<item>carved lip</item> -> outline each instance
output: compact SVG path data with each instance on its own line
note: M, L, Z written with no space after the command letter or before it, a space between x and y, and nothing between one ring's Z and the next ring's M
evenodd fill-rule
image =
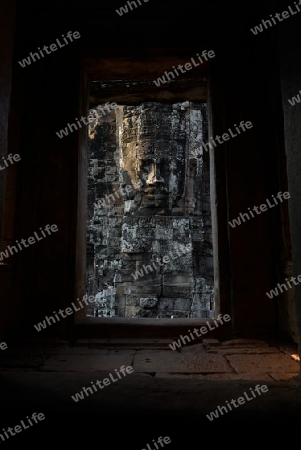
M150 187L145 189L144 192L145 193L149 196L160 195L166 196L168 193L164 187L162 186L158 187Z

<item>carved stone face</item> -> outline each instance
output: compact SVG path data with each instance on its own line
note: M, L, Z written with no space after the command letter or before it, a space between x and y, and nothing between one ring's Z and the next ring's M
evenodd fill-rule
M180 111L173 109L172 105L152 104L144 104L139 107L125 107L123 119L123 131L120 144L121 148L121 159L120 163L125 184L131 183L133 187L133 193L131 205L131 210L147 209L151 215L158 210L165 213L170 212L182 197L184 192L186 165L185 151L186 147L186 137L175 127L180 120Z

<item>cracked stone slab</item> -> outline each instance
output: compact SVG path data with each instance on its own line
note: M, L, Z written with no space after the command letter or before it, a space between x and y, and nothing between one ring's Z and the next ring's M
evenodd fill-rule
M135 350L144 348L150 351L153 349L164 348L168 348L168 344L172 342L172 339L166 338L168 339L144 339L126 338L128 339L120 338L114 339L91 339L90 348L97 348L104 349L102 348L115 349L130 349Z
M227 347L232 346L230 347L237 346L248 347L257 346L255 347L264 346L268 346L268 344L267 342L255 339L234 339L226 341L225 341L221 343L222 347Z
M52 355L43 365L40 369L40 371L47 372L79 372L110 371L118 370L122 365L127 366L131 365L133 356L130 354L112 355L110 355L58 355L56 356Z
M299 361L300 361L300 357L298 354L297 345L293 346L294 345L281 345L279 348L279 350L288 355L292 357L294 360Z
M254 347L250 348L250 347L245 348L241 347L235 348L230 347L226 348L218 348L214 347L207 349L208 354L209 353L216 353L221 355L242 354L265 354L278 353L279 355L279 351L277 348L273 347Z
M207 353L203 344L194 344L196 345L187 346L183 346L179 349L181 354L194 354Z
M229 373L233 372L233 370L226 360L222 355L209 354L203 353L205 354L193 354L195 355L188 354L182 357L181 362L182 366L187 368L187 372L210 373Z
M133 365L135 372L145 372L168 373L220 373L229 373L234 372L223 356L217 355L212 355L204 353L200 354L187 354L183 355L175 352L157 352L156 354L152 353L147 354L147 353L135 355L134 364Z
M290 381L299 374L298 373L298 372L291 373L283 372L273 372L268 375L272 376L270 377L276 381Z
M202 342L205 346L220 346L221 344L219 340L217 339L203 339Z
M299 372L299 364L290 357L283 354L279 352L280 353L267 354L247 355L226 355L225 357L237 373L254 372L282 372L286 373L291 372Z
M177 373L170 373L158 372L160 373L156 373L155 378L162 379L172 379L191 380L200 380L202 376L203 375L197 374L189 374L185 373L181 374Z
M205 380L235 380L240 381L238 380L260 381L267 381L272 382L273 378L267 373L257 372L253 372L255 373L245 373L241 374L233 373L220 373L216 374L202 375L202 379Z
M101 349L91 348L87 346L86 347L82 346L83 347L64 347L52 348L49 352L50 355L65 355L63 354L70 355L105 355L109 354L109 349Z
M136 353L136 349L128 349L124 348L126 349L108 349L109 355L134 355Z
M172 372L179 371L180 363L180 358L178 353L170 350L166 350L153 352L146 349L144 350L138 350L136 355L134 357L134 361L133 366L135 372Z
M199 374L192 374L188 373L184 374L159 373L154 376L157 378L163 378L191 380L199 380L208 381L212 380L229 381L239 381L243 380L258 381L266 381L273 382L275 378L266 373L239 374L235 373L223 373ZM290 378L287 379L290 380Z

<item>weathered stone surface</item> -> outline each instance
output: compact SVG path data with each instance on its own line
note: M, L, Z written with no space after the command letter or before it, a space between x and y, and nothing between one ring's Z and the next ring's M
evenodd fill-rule
M212 373L218 372L223 373L235 373L231 367L227 362L223 356L219 355L214 355L199 353L193 354L188 354L183 355L181 360L181 364L185 367L187 372Z
M156 297L147 297L143 298L140 298L140 306L143 308L148 309L152 309L156 307L158 302L158 298Z
M224 358L218 355L206 355L208 354L194 355L189 354L181 355L182 354L167 351L149 352L144 351L143 353L137 352L134 361L134 368L136 372L147 372L180 373L228 373L234 372L233 370Z
M234 373L222 373L206 375L202 375L202 379L205 380L235 380L240 381L238 380L260 381L269 381L269 382L273 381L272 377L269 374L260 372L255 372L253 373L244 373L240 374Z
M216 347L209 346L206 350L209 353L217 353L221 355L245 354L266 354L279 353L278 349L274 347L262 346L264 347L256 347L254 346L253 348L247 347L248 348L240 347L237 348L233 347L229 347L225 349Z
M300 356L298 355L298 351L296 343L295 345L282 344L284 345L279 346L279 349L284 353L292 357L294 360L299 361L300 361Z
M205 347L202 342L201 344L186 345L181 347L180 352L182 353L195 354L206 353ZM187 334L188 336L190 335L188 334Z
M252 372L270 372L268 373L277 372L299 372L299 364L291 358L279 352L278 354L264 354L250 355L246 354L242 355L226 355L225 357L237 373Z
M141 292L143 292L143 295L148 295L150 294L159 296L161 293L161 284L153 284L149 285L148 283L144 282L145 283L140 283L135 285L131 285L130 288L128 288L132 294L140 294L141 297Z
M271 372L269 374L272 379L276 381L290 381L295 377L297 376L299 372L291 372L293 373L287 372Z
M267 342L255 339L235 339L231 340L222 342L222 344L221 345L225 347L228 346L241 346L245 347L254 346L268 346L268 344Z
M218 347L221 344L219 340L217 339L204 339L203 338L202 343L206 348L206 350L208 346L214 346L214 348Z
M99 371L113 371L120 368L123 365L127 366L131 365L132 358L132 354L113 354L96 356L98 355L80 355L80 359L77 355L72 355L64 355L58 356L54 355L47 359L40 369L42 372L48 371L52 372L61 371L73 372L80 371L84 372Z
M133 106L121 106L95 121L89 126L88 216L87 239L87 295L96 295L114 288L114 298L107 299L99 308L87 307L87 315L105 316L173 318L178 317L212 317L214 313L209 168L209 155L198 151L202 141L207 139L207 115L205 103L188 103L163 104L152 102L148 102ZM143 298L155 296L158 300L153 308L149 308L147 302L136 303L130 295L139 295Z

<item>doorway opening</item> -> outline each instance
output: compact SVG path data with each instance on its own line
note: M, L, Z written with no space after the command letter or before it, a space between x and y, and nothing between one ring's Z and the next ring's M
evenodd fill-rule
M122 101L120 97L114 102L100 102L95 100L89 104L87 194L86 263L86 294L95 300L86 307L86 318L165 319L184 319L215 318L214 274L210 185L210 155L204 145L208 140L208 106L205 98L191 98L182 94L182 98L167 100L148 98ZM129 82L115 81L105 83L91 82L90 91L96 92L102 89L129 89Z

